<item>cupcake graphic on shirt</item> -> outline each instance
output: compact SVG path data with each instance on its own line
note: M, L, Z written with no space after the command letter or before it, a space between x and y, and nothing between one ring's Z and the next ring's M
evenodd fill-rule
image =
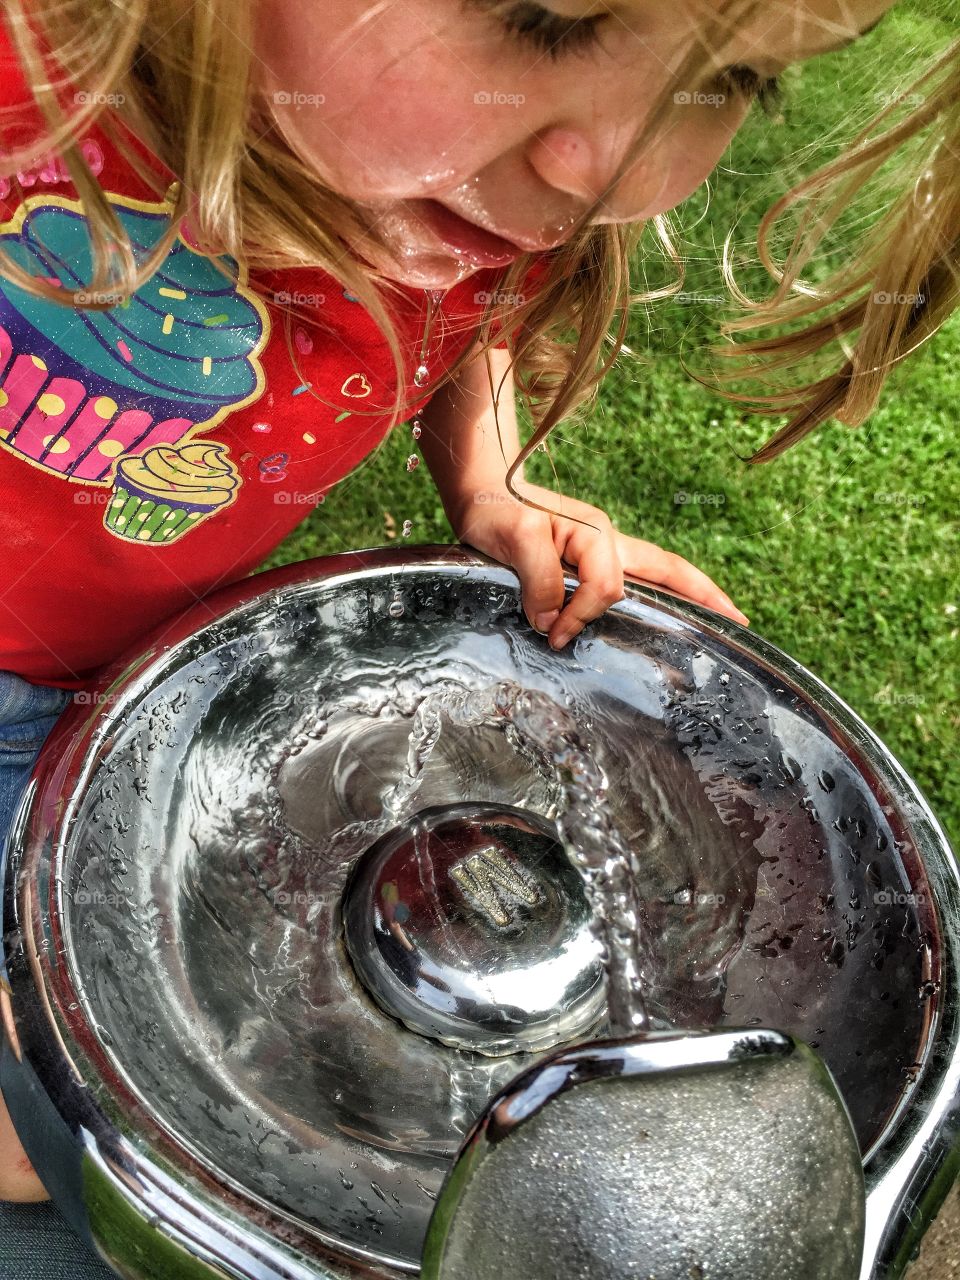
M229 505L235 498L240 478L223 445L216 443L197 442L180 447L154 446L139 456L124 457L117 465L113 496L104 515L104 525L119 536L133 541L164 544L174 541L197 526L201 520Z
M244 286L236 261L224 255L217 264L178 239L160 268L126 304L100 311L69 308L38 298L0 275L0 444L36 465L75 481L106 483L119 459L183 441L199 427L205 431L264 392L264 376L258 357L270 332L265 306ZM25 201L11 222L0 226L0 246L23 269L74 289L82 289L92 278L92 257L87 222L76 201L43 194ZM169 208L112 195L110 199L137 252L145 258L169 225Z

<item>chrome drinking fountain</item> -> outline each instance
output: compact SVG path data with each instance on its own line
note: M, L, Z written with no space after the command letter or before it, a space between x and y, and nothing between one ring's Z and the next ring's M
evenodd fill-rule
M4 881L1 1088L30 1158L66 1217L120 1274L134 1279L343 1280L423 1274L426 1280L510 1275L587 1277L772 1275L887 1280L900 1276L957 1171L960 1148L959 878L947 840L909 776L856 715L814 677L750 630L639 583L559 654L525 622L513 572L463 547L408 547L349 553L262 573L208 598L113 667L64 714L40 755L10 835ZM645 995L627 1035L613 979L617 964ZM622 877L603 921L594 909L598 887Z

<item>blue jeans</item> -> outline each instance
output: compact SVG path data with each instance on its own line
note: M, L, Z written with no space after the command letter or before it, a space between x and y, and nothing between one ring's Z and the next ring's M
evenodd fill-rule
M0 1280L111 1280L115 1273L99 1261L73 1232L53 1204L19 1205L0 1202ZM41 745L72 698L72 691L33 684L10 672L0 669L0 868L4 868L6 838Z

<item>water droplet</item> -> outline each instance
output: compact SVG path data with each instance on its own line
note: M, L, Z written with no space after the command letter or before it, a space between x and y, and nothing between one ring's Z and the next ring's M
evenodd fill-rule
M422 362L417 368L414 374L414 382L415 386L420 387L424 386L427 382L429 378L429 367Z
M419 456L416 454L412 454L408 456L406 463L406 468L408 472L412 472L419 466L420 460Z
M793 782L799 780L801 773L801 766L793 757L786 753L781 753L779 760L779 770L788 781Z
M415 419L412 425L411 432L413 439L418 440L422 434L422 424L419 419Z
M404 610L404 606L402 601L398 599L394 599L388 607L388 613L391 617L396 618L403 616Z
M724 686L728 685L730 680L730 676L728 672L722 672L719 677L719 683Z
M412 530L412 521L408 520L404 520L402 527L401 533L403 537L408 537Z
M255 432L264 434L269 433L272 429L272 425L269 423L261 421L253 424L252 429Z
M819 784L825 792L832 792L836 785L834 777L826 770L823 770L817 775Z

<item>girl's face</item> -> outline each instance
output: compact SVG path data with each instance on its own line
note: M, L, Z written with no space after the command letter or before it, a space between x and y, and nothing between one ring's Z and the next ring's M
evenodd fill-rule
M492 0L322 0L258 0L254 87L281 138L336 192L353 201L390 244L389 261L365 243L358 247L392 278L417 287L443 289L477 269L557 245L610 183L650 110L695 42L703 23L681 0L551 0L515 3L505 19L491 13ZM699 83L675 87L673 104L658 136L607 195L596 222L634 222L671 209L699 187L717 164L750 108L747 99L715 81L725 67L746 66L767 79L791 64L843 46L875 23L895 0L774 0L730 36Z

